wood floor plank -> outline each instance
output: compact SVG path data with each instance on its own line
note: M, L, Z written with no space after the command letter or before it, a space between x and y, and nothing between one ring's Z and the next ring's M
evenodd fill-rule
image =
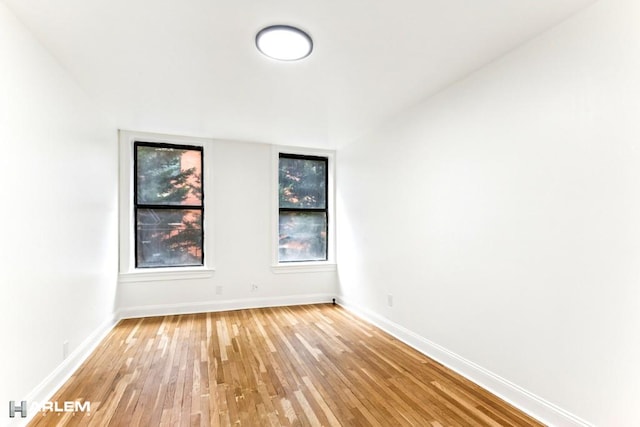
M91 403L91 413L39 413L29 426L326 426L489 426L541 426L537 421L435 361L425 356L338 306L321 304L122 320L113 329L85 362L52 398L54 402L78 401Z

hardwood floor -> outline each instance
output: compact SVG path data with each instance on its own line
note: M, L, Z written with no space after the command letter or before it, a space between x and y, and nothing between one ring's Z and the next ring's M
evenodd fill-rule
M339 426L537 426L541 424L474 384L337 306L329 305L309 305L124 320L119 323L82 366L51 400L59 402L72 401L90 402L92 411L71 413L42 412L37 415L29 426L70 425L95 426L213 426L222 425L263 426L316 425Z

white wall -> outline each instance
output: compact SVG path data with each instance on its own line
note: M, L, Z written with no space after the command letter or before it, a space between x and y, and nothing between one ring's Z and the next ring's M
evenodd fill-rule
M335 271L300 273L274 273L271 268L273 239L271 221L278 208L272 205L272 145L255 143L214 141L205 146L205 162L211 162L212 186L205 187L205 198L213 198L213 231L204 238L213 238L215 271L211 278L149 282L120 282L118 290L118 308L121 315L126 317L184 312L195 312L275 305L321 302L328 302L337 294L337 276ZM251 291L252 283L258 286L257 292ZM217 293L217 286L222 286L221 293Z
M338 151L338 250L341 293L345 302L386 322L406 329L591 423L603 426L640 425L640 101L640 2L633 0L602 0L573 18L397 118L383 128ZM393 307L387 307L387 293L394 296Z
M0 1L0 168L4 182L1 198L0 277L2 296L0 304L0 329L6 334L0 357L0 402L27 400L31 403L47 399L113 323L114 315L132 316L330 301L337 293L336 271L278 274L271 270L272 169L272 147L265 144L216 141L207 148L206 158L212 161L213 187L208 188L207 197L213 197L213 229L209 236L214 239L215 271L210 279L127 283L118 283L118 150L116 125L102 115L69 75L31 35ZM68 343L69 356L63 363L63 344ZM0 412L0 426L8 421ZM258 291L251 292L251 284L258 284Z
M0 3L0 170L2 180L0 219L0 279L2 296L0 300L0 328L4 336L0 358L0 400L4 409L0 413L1 425L9 421L5 406L10 401L44 396L34 392L44 379L60 367L63 360L63 342L68 341L70 355L83 348L86 339L109 325L114 308L117 273L117 150L115 129L104 121L86 96L51 56L39 44L4 5Z

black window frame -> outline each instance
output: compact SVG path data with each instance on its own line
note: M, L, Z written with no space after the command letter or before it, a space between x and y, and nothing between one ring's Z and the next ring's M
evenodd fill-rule
M133 146L133 200L134 250L134 264L136 269L159 268L179 268L200 267L205 265L205 234L204 230L205 218L205 200L204 153L203 146L153 142L147 141L135 140ZM199 210L201 213L201 223L202 223L200 236L201 246L201 264L175 265L147 266L139 266L138 247L138 209L179 210ZM138 163L138 147L146 147L163 148L183 150L192 150L200 152L200 159L201 175L200 179L201 187L201 205L150 204L150 203L138 203L138 175L137 171Z
M277 259L279 264L321 262L325 262L329 260L329 237L330 224L329 205L330 201L329 196L329 157L312 155L295 154L280 152L278 159L278 171L280 167L280 159L287 158L285 159L303 160L320 161L325 163L325 174L324 178L325 192L325 208L294 208L288 207L284 208L280 206L280 200L278 197L278 224L280 221L280 215L284 212L297 212L301 213L308 212L313 212L324 213L326 218L325 231L325 259L303 260L296 260L284 261L280 260L280 251L277 252ZM280 187L279 173L278 175L278 190Z

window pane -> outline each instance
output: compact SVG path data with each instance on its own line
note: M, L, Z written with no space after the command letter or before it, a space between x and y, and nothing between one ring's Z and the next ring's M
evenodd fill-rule
M321 160L291 159L293 158L279 158L279 199L281 208L317 208L322 209L326 208L326 162Z
M159 147L137 146L136 176L137 180L137 203L147 204L190 205L200 206L202 202L202 152L198 150L182 149Z
M202 240L202 212L198 210L168 209L155 210L151 209L138 209L137 214L137 267L158 267L203 265Z
M281 212L279 218L279 261L283 262L290 261L318 261L327 259L327 217L325 212L315 213Z

